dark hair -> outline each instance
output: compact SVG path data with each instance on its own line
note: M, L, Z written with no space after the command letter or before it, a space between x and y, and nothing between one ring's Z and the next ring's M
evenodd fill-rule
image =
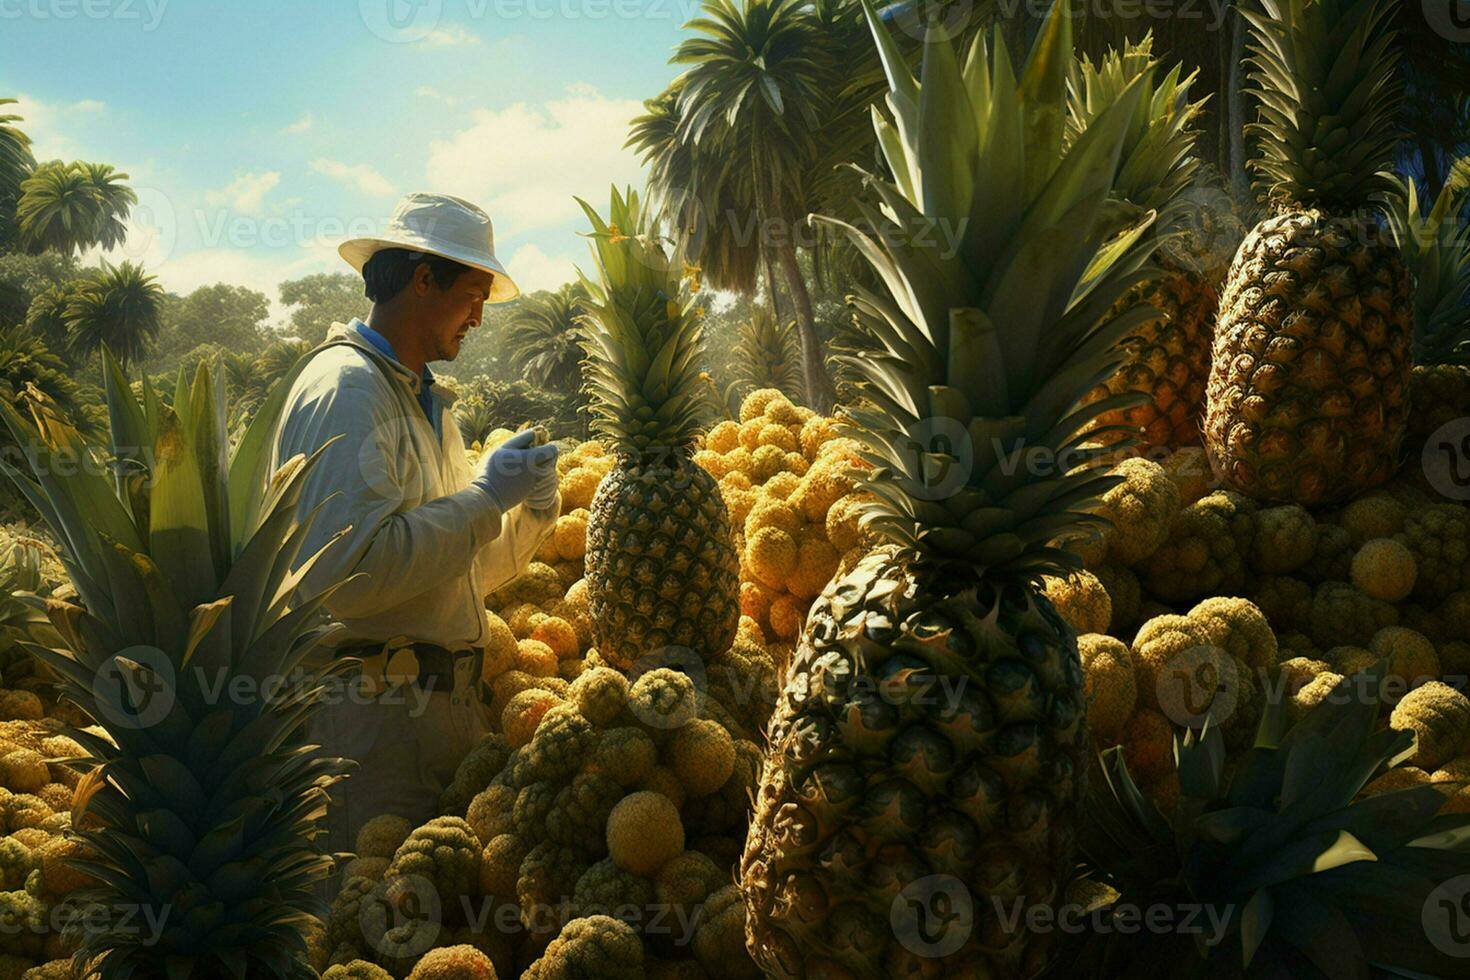
M392 299L410 283L419 264L427 264L437 286L441 291L450 288L462 273L471 271L469 267L438 255L401 248L386 248L373 254L362 269L366 297L373 302L385 302Z

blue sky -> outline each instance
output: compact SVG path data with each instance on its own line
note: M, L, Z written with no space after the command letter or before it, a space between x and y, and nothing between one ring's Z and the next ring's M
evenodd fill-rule
M182 292L217 280L251 286L274 297L277 282L315 272L344 269L333 248L343 235L371 233L407 190L438 190L465 196L487 208L496 224L497 252L526 289L555 286L587 257L573 193L604 204L609 183L642 183L642 171L633 155L621 148L628 122L679 70L667 62L698 0L0 0L0 96L17 96L39 159L79 158L111 163L130 174L141 201L127 244L111 257L141 259L170 290Z

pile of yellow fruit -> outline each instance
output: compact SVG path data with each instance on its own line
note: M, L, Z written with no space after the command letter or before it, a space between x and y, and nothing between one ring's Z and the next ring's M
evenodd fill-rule
M372 942L351 929L365 908L390 899L392 867L422 839L461 857L434 875L446 892L508 900L525 914L537 904L572 903L572 918L544 932L531 928L518 940L458 924L436 937L436 945L488 957L500 969L552 970L596 949L605 975L755 976L743 943L743 906L727 871L740 852L765 724L777 694L780 666L788 661L810 605L832 577L862 557L858 443L838 435L837 424L766 388L746 397L738 421L721 422L709 431L693 458L719 481L740 556L740 624L733 648L705 664L702 689L675 696L684 675L655 668L625 675L607 665L595 647L584 574L588 518L595 493L615 463L606 445L593 439L566 450L557 461L563 514L525 572L487 596L490 629L482 678L493 733L464 762L440 802L441 817L419 829L389 818L359 841L359 856L346 867L329 929L312 940L317 965L354 976L405 975L413 961L375 955ZM702 917L690 945L670 944L641 925L590 913L646 893L664 897ZM651 706L686 703L687 721L648 728ZM564 823L590 850L557 851ZM487 451L511 433L500 429L472 452ZM571 766L531 774L556 758ZM669 851L644 854L650 842ZM466 876L478 861L478 884Z
M1201 450L1188 447L1162 459L1128 458L1113 468L1121 482L1104 496L1097 510L1110 522L1104 533L1072 543L1085 569L1045 581L1046 596L1076 631L1087 682L1090 730L1099 748L1121 744L1129 769L1151 796L1168 806L1178 793L1172 742L1209 716L1225 738L1228 770L1250 744L1268 699L1283 702L1289 721L1300 719L1343 681L1383 660L1389 680L1381 725L1417 732L1420 743L1413 760L1365 789L1371 794L1412 782L1446 784L1446 811L1470 810L1470 794L1456 789L1470 765L1470 507L1425 492L1412 471L1335 509L1263 504L1217 488Z
M80 776L62 761L85 755L81 745L63 733L69 727L90 724L72 705L55 701L46 673L24 649L24 643L59 644L36 600L42 598L73 593L55 550L31 528L8 524L0 529L0 980L58 980L71 977L72 944L62 938L61 928L69 916L68 895L92 881L65 862L82 854L81 844L65 836L71 825L74 795ZM92 726L85 731L105 738L101 728Z
M864 465L856 441L838 436L836 421L794 404L775 388L753 391L742 403L739 421L725 421L713 427L693 459L717 479L734 527L740 560L742 630L768 644L783 662L800 632L810 604L837 572L850 568L862 554L862 533L858 527L863 495L855 492L855 471Z
M709 431L693 460L717 479L732 522L741 563L740 639L770 651L780 664L788 658L812 602L834 575L851 567L864 551L859 519L865 494L855 491L856 472L864 466L857 441L837 435L837 421L796 405L776 389L759 389L749 394L740 407L740 420L720 422ZM526 573L488 598L494 634L484 676L489 680L512 669L539 677L576 678L592 648L583 571L589 510L600 482L615 465L604 443L590 439L561 454L558 465L563 514ZM486 440L484 452L512 433L499 429Z
M58 980L71 977L73 945L63 938L61 929L68 917L67 898L73 891L90 886L91 878L69 865L68 860L84 856L81 843L68 837L79 774L61 762L85 754L79 743L61 733L68 723L44 714L44 701L28 690L0 690L0 938L0 979ZM103 730L93 727L88 732L101 736Z

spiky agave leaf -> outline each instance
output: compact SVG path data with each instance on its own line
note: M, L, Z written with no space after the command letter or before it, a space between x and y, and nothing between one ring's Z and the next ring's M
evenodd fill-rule
M1203 908L1222 928L1186 940L1179 935L1087 936L1070 967L1088 972L1106 967L1115 976L1146 968L1150 976L1169 977L1219 976L1368 977L1377 969L1395 975L1452 976L1463 962L1425 936L1421 917L1439 885L1470 870L1470 815L1436 815L1457 783L1420 786L1359 798L1365 784L1412 756L1413 734L1377 727L1384 663L1347 679L1299 722L1287 727L1280 698L1270 698L1254 743L1227 778L1220 731L1209 724L1175 743L1180 793L1173 812L1162 812L1135 784L1117 747L1098 757L1081 840L1090 873L1118 890L1115 906Z
M1384 212L1390 234L1415 278L1415 362L1421 364L1470 363L1470 225L1460 221L1470 194L1470 156L1457 160L1427 215L1423 213L1414 179L1390 175L1396 192L1387 196Z
M227 450L225 401L206 366L189 383L181 373L174 407L163 406L147 388L140 404L110 355L106 356L112 444L107 454L87 445L64 423L38 415L32 426L7 405L0 412L16 439L29 449L30 474L7 468L60 536L84 606L52 599L47 612L64 646L28 649L59 676L61 691L103 727L106 738L82 730L71 733L86 750L87 794L76 810L77 832L90 854L80 865L98 884L75 895L80 914L69 926L90 976L307 976L303 927L326 911L312 891L332 865L312 844L332 786L347 770L342 760L322 758L302 742L303 727L323 689L323 675L303 669L303 659L322 632L313 619L326 596L296 596L310 559L293 572L307 525L295 513L310 460L294 459L267 481L269 437L279 416L282 391L274 392L232 453ZM140 914L162 926L159 934L136 928ZM60 466L69 453L83 453L87 465Z
M593 430L612 441L617 450L631 455L690 450L701 428L704 390L699 365L702 330L691 289L681 275L678 257L669 253L633 190L622 193L613 187L607 222L585 200L577 199L594 229L588 236L598 275L597 283L578 272L588 297L584 302L585 391L590 401Z
M1136 41L1128 41L1121 52L1110 49L1096 65L1084 55L1074 66L1068 82L1067 140L1075 140L1098 115L1116 102L1136 81L1142 88L1126 135L1114 191L1123 200L1165 215L1181 193L1189 187L1201 163L1194 150L1199 133L1199 117L1210 97L1190 101L1189 93L1198 76L1198 70L1183 76L1181 64L1160 76L1151 33Z
M872 234L844 222L822 218L845 233L887 286L887 297L860 290L853 302L877 353L845 359L865 400L851 411L852 427L874 469L867 484L878 499L865 519L888 538L928 556L992 574L1027 579L1071 565L1070 556L1049 546L1059 531L1091 522L1084 510L1110 483L1096 471L1105 449L1083 444L1083 428L1102 412L1137 403L1143 396L1125 395L1078 407L1078 398L1119 364L1118 341L1150 311L1108 315L1126 289L1150 277L1142 238L1154 215L1111 198L1124 145L1152 73L1144 70L1069 140L1063 111L1071 48L1069 19L1053 15L1018 80L999 32L992 48L977 36L963 67L938 33L926 42L921 78L916 79L870 10L890 89L887 99L892 121L874 111L878 139L894 181L868 175L872 198L858 205Z

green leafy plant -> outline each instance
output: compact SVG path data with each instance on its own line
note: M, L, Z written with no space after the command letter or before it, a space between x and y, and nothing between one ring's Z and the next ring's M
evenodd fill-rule
M1371 780L1407 760L1414 752L1414 735L1379 726L1383 664L1345 679L1300 722L1288 727L1280 697L1269 699L1253 745L1229 766L1219 730L1211 723L1175 742L1179 797L1172 814L1164 812L1137 787L1117 747L1101 755L1091 778L1080 842L1092 877L1118 892L1101 910L1103 917L1125 907L1211 910L1224 927L1218 934L1147 930L1138 936L1100 933L1087 936L1069 969L1091 976L1332 978L1386 976L1460 976L1464 963L1426 938L1422 917L1442 882L1470 872L1470 814L1436 815L1457 783L1422 785L1363 798L1359 794Z
M327 910L312 890L332 866L313 844L331 786L347 771L342 760L322 758L303 742L303 728L323 693L324 674L305 670L303 658L325 628L315 625L325 594L298 596L298 587L318 556L299 555L314 514L298 515L298 499L312 460L297 456L269 474L270 440L291 379L283 379L231 452L226 430L228 407L207 366L188 379L181 371L171 408L145 382L136 398L115 358L103 348L111 441L105 447L90 444L63 418L32 408L29 421L7 403L0 416L25 453L25 467L0 463L63 544L61 556L79 599L47 603L49 621L62 640L59 650L28 643L27 648L61 679L61 691L105 730L71 732L87 752L73 810L76 832L89 857L77 863L97 884L74 895L80 914L67 927L93 972L103 978L142 976L306 977L304 928ZM165 926L157 934L132 927L140 914ZM269 694L276 679L304 679Z

